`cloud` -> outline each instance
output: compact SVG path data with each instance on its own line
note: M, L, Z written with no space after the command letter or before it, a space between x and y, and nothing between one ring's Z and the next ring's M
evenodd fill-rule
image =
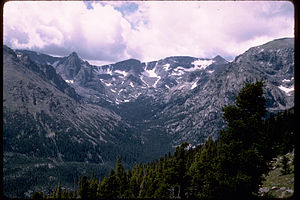
M246 50L252 45L262 44L256 42L265 42L280 37L293 36L293 17L290 16L293 11L291 4L288 8L285 2L216 2L175 2L171 4L168 2L153 2L143 6L143 13L136 13L137 17L131 16L133 19L142 17L145 19L138 21L137 30L131 40L133 47L138 41L143 45L136 45L136 48L140 48L140 51L144 51L145 59L153 57L157 58L161 55L165 56L172 55L189 55L199 57L210 57L219 54L229 57L234 56ZM286 8L284 13L282 7ZM268 13L277 13L272 15Z
M197 57L213 57L219 54L227 58L232 58L243 52L252 46L259 45L279 37L294 37L294 14L293 5L288 2L213 2L189 1L185 2L179 1L170 2L160 1L115 2L111 1L105 2L30 2L11 1L4 4L4 43L13 48L24 48L51 54L64 56L75 50L83 59L105 62L113 62L131 58L135 58L145 61L155 60L174 55L185 55Z
M127 56L125 51L126 49L126 41L123 35L130 29L130 25L122 16L122 14L109 5L93 4L93 9L87 9L83 2L6 2L4 9L4 43L14 48L23 48L30 49L52 54L56 54L60 53L67 54L75 50L81 56L86 59L102 59L111 60L122 59Z

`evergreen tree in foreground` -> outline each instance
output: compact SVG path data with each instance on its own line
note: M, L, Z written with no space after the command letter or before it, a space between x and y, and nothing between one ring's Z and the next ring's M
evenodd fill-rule
M264 119L266 112L265 104L266 100L263 96L263 81L259 81L253 84L246 83L244 88L240 92L236 98L235 105L227 106L223 108L224 115L223 116L227 124L228 128L220 132L221 136L219 141L220 145L218 149L219 153L217 160L217 177L219 184L219 191L222 196L233 197L248 197L252 195L252 193L257 191L262 180L262 175L268 171L267 160L264 156L264 143L266 139L264 131Z

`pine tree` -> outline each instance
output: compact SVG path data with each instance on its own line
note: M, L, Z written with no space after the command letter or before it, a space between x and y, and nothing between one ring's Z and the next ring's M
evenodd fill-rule
M127 187L128 185L127 176L124 166L122 164L120 156L117 157L116 168L115 177L118 183L118 187L117 191L119 192L119 196L122 196L127 189L128 189Z
M96 199L97 197L97 190L98 186L97 182L94 177L94 171L89 182L88 191L88 199Z
M264 157L265 141L263 127L266 110L264 105L266 101L263 95L263 82L262 80L252 84L246 83L244 87L240 92L236 98L236 105L227 106L223 108L223 116L227 124L228 128L221 131L220 144L218 151L217 173L216 176L218 180L221 192L218 194L222 194L225 197L248 197L252 195L252 192L256 192L262 179L262 174L267 172L268 168L266 164L266 158Z
M83 177L81 177L78 183L78 191L80 198L85 199L89 198L88 197L88 193L89 185L88 178L85 174Z
M149 173L146 172L144 175L140 188L139 194L138 198L150 198L152 197L148 196L149 192L147 191L149 191L150 181L151 181Z
M182 146L177 147L174 154L174 160L173 160L175 176L174 178L176 179L175 184L177 187L176 191L178 191L177 194L174 194L179 198L185 198L185 196L187 181L186 170L187 172L186 163L186 148L189 144L186 142L185 142L180 145Z
M209 138L205 143L197 152L195 156L195 161L190 165L189 170L188 172L191 178L191 182L190 185L191 185L189 193L190 197L194 197L208 199L213 198L217 189L217 183L215 174L216 166L215 167L217 152L217 146L215 142L213 141L211 137L209 137Z
M57 190L56 194L56 198L61 199L62 198L62 194L61 183L59 182L58 186L56 192Z
M139 177L139 166L134 166L133 171L132 169L132 174L129 180L129 187L128 189L130 194L132 194L132 196L128 198L137 198L139 193L140 188Z

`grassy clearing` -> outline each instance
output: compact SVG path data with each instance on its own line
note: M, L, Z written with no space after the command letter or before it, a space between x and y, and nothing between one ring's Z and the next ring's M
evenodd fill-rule
M282 174L282 162L283 156L279 156L272 161L272 169L267 176L264 176L265 180L265 181L262 182L262 185L260 189L260 192L262 196L268 196L278 198L287 198L292 196L294 192L294 162L293 164L294 156L294 151L290 152L285 155L288 159L288 165L290 169L290 173L285 175Z

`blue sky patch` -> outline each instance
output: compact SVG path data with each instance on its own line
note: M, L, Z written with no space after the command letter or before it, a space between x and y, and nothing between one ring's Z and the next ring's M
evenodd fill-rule
M88 10L89 8L89 10L92 9L93 9L92 3L94 2L92 1L90 1L84 0L84 2Z
M127 3L120 5L122 6L116 7L114 8L119 11L120 13L121 11L122 16L123 16L133 13L138 10L138 4L131 2L125 2Z

